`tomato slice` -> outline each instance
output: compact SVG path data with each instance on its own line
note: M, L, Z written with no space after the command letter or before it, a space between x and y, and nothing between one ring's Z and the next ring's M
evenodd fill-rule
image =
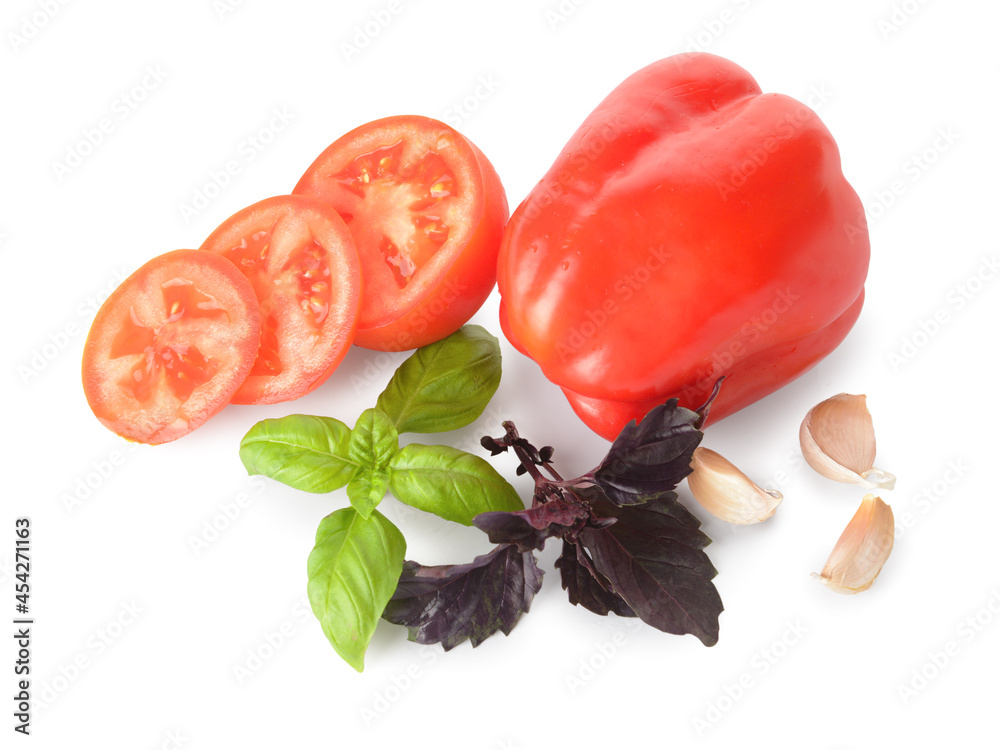
M161 255L142 266L119 286L99 309L85 343L83 361L83 386L90 408L105 426L127 439L154 445L172 441L193 430L228 404L252 368L260 336L260 314L252 286L233 264L218 255L197 250L178 250Z
M362 125L331 144L304 173L293 193L318 197L339 212L350 228L361 260L364 285L356 343L367 348L392 351L412 348L436 341L460 328L483 304L495 284L497 256L504 226L509 214L505 193L493 166L471 142L445 123L421 116L394 116Z
M341 217L324 203L300 196L276 196L251 205L229 218L208 237L200 249L222 255L235 264L251 283L260 303L261 333L259 354L249 375L232 400L239 404L277 403L301 397L323 383L342 360L354 338L358 317L361 288L361 271L351 234Z

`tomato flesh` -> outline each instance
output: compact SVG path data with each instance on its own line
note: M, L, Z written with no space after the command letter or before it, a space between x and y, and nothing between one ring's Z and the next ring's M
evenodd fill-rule
M455 180L441 156L432 150L421 156L415 165L403 160L404 143L400 141L358 156L346 167L334 176L334 180L360 199L352 213L341 213L351 227L360 221L362 228L352 230L357 234L368 235L380 252L364 258L370 263L383 262L400 290L412 280L417 270L424 266L448 239L450 228L443 214L441 202L452 195ZM405 206L408 212L399 212L400 206Z
M131 440L155 444L171 441L193 430L228 403L245 378L255 358L260 327L256 299L252 289L233 264L215 255L193 250L180 250L157 257L135 272L109 297L96 316L84 350L83 374L85 394L96 416L109 428Z
M278 196L250 206L224 222L202 245L202 249L221 254L235 264L250 282L260 303L261 331L259 353L246 381L234 397L234 403L274 403L297 398L318 387L338 365L353 340L358 315L361 273L352 237L341 217L325 205L300 196Z
M166 313L163 326L158 330L136 318L133 309L112 344L110 354L112 358L142 354L142 358L121 382L122 387L128 388L139 402L147 402L161 378L179 400L187 401L194 389L210 380L218 371L217 364L204 356L195 344L171 342L168 334L172 325L185 318L229 318L214 298L196 288L193 282L187 279L175 278L161 285Z
M266 304L271 300L274 282L267 263L273 227L269 230L258 231L241 240L241 244L224 253L227 258L236 263L250 281L258 298L262 303L262 311L269 311L262 319L261 344L257 359L251 371L251 375L279 375L283 370L278 339L279 322L273 304ZM329 313L332 291L329 278L330 272L325 249L313 239L302 246L279 270L295 288L305 318L318 330Z
M496 255L507 214L506 198L496 173L482 154L458 132L438 121L416 116L402 116L376 121L350 132L323 152L303 176L293 193L317 197L335 209L349 225L360 255L364 285L356 343L367 348L390 350L412 348L443 338L466 322L484 302L495 282Z

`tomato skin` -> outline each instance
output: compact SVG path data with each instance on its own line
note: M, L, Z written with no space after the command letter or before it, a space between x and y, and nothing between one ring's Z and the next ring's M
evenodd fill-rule
M297 184L292 194L313 196L330 204L347 219L361 256L364 290L355 343L365 348L388 351L410 349L437 341L461 327L483 304L496 284L496 259L509 210L503 186L492 164L472 142L444 123L414 114L383 118L358 127L331 144L315 160ZM457 225L442 246L418 268L404 288L397 288L388 280L384 261L374 243L376 224L409 220L410 216L404 200L385 207L382 214L363 205L332 178L368 152L401 142L412 145L412 152L438 154L457 175L456 208L451 211ZM397 178L397 184L418 181L405 173ZM442 149L431 145L446 142Z
M307 197L289 195L272 197L246 207L224 221L202 244L201 250L222 255L238 266L254 285L260 305L262 328L261 351L255 366L233 398L233 404L277 403L296 399L316 389L334 372L354 340L361 296L361 271L353 239L341 217L326 204ZM323 298L315 311L302 308L308 304L312 280L323 286ZM280 369L263 367L261 360L268 355L280 360ZM309 324L321 314L322 322ZM303 273L314 275L303 280Z
M174 250L150 260L122 282L98 310L83 348L82 377L85 396L96 417L109 429L128 440L150 444L171 442L195 429L223 408L245 380L255 360L260 336L260 314L252 287L236 266L218 255L197 250Z
M810 109L786 96L762 93L752 77L733 63L708 53L692 53L664 59L636 72L610 94L581 125L548 172L510 218L498 261L502 328L515 346L536 361L548 379L563 388L579 416L598 433L610 439L629 421L675 395L688 409L701 406L718 377L727 376L709 419L720 419L776 390L829 354L847 334L860 312L870 250L862 203L842 174L839 153L832 136Z

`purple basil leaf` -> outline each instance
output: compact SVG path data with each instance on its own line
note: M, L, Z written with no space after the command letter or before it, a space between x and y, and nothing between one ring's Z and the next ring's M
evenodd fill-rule
M602 504L609 504L624 508L640 505L647 509L656 508L664 512L677 512L676 508L686 513L686 508L678 502L678 494L671 489L665 489L661 491L640 492L624 493L620 491L616 494L600 484L593 484L588 486L574 486L572 491L576 497L588 503L591 509ZM616 523L615 517L596 517L592 515L588 525L595 527ZM620 499L621 494L627 494L626 502L616 502L613 497Z
M571 504L560 498L520 511L497 511L480 513L473 518L473 524L488 534L490 541L496 544L510 543L518 545L521 551L526 551L543 548L546 540L553 536L560 536L580 520L589 517L589 511L580 504Z
M585 558L586 551L579 545L564 539L562 553L554 565L560 570L562 586L568 593L570 603L581 606L599 615L606 616L610 611L620 616L636 617L635 613L621 597L612 591L608 582L592 570L592 563Z
M696 426L701 420L700 414L678 406L678 399L672 399L663 404L655 407L638 423L631 421L622 430L613 443L607 455L593 474L593 479L604 491L610 501L618 506L635 505L664 497L664 501L668 503L675 499L665 495L690 473L691 455L702 439L702 433Z
M406 560L395 592L384 610L382 617L392 623L407 626L410 640L424 644L441 643L446 651L468 639L476 646L498 631L509 634L523 612L528 612L533 597L540 589L543 572L537 567L533 552L521 552L514 545L500 545L489 553L476 558L471 564L426 566Z
M590 555L595 571L606 578L611 587L643 621L665 632L677 634L693 633L708 647L718 642L719 620L723 607L719 595L711 580L717 573L703 549L711 540L699 530L700 522L677 501L621 508L598 500L592 502L597 515L617 518L616 523L602 528L584 527L577 538Z
M508 446L489 436L484 436L480 442L482 447L490 451L491 455L495 456L508 450Z

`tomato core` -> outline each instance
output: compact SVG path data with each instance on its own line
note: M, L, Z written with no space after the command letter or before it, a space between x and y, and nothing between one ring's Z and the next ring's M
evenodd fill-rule
M149 324L141 320L134 307L130 307L128 319L122 322L118 333L113 341L109 355L113 359L141 354L142 358L120 384L129 390L140 403L147 403L162 379L169 389L180 402L185 402L196 388L211 379L218 370L217 364L202 354L196 346L184 341L183 322L197 318L229 318L228 314L214 297L199 290L192 281L178 277L162 284L164 321L159 325Z
M417 272L447 241L451 229L443 216L442 201L452 196L455 188L455 178L439 153L429 150L414 162L404 159L404 142L400 140L391 145L378 148L360 155L332 178L360 200L352 211L340 213L354 232L359 230L353 223L359 219L363 222L362 234L371 233L373 241L398 287L403 290ZM407 206L409 214L399 211L398 206Z
M235 263L249 280L260 303L261 313L261 342L258 355L250 374L254 375L277 376L283 372L278 335L279 325L273 296L284 283L294 285L295 295L306 317L317 333L329 314L332 300L331 272L323 246L313 238L290 255L277 274L269 268L269 257L275 223L270 229L255 232L223 255Z

